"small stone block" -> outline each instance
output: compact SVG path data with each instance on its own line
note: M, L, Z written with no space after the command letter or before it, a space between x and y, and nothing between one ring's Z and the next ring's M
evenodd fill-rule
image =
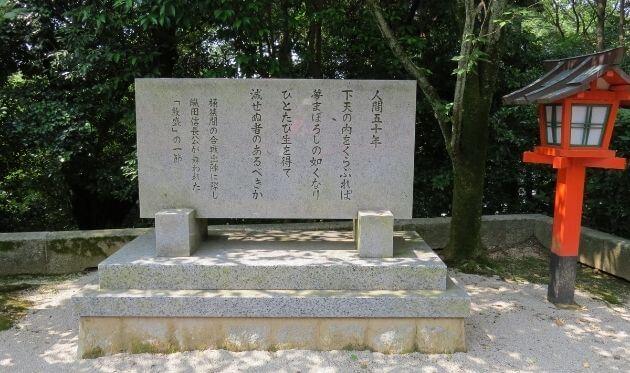
M358 211L355 233L356 244L360 257L373 258L378 258L393 257L393 235L394 219L393 214L389 211Z
M156 255L163 257L175 257L190 256L198 247L207 234L207 226L206 219L197 219L194 209L170 209L163 210L155 214Z

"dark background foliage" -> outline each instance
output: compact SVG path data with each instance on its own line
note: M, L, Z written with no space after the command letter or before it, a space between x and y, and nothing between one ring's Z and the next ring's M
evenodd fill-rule
M362 1L222 0L189 2L169 0L63 1L0 1L0 231L87 229L149 225L138 218L135 146L134 77L258 77L400 79L409 78L389 50ZM484 205L484 213L552 213L554 173L547 167L521 163L521 153L536 145L538 134L534 107L502 107L500 96L523 86L543 74L541 60L595 51L594 11L589 1L518 1L511 4L513 14L506 28L498 90L493 111ZM430 78L445 99L453 92L455 62L460 38L450 1L382 1L390 24L413 60L430 71ZM426 102L419 95L417 107L414 200L414 217L450 215L451 168L438 127ZM630 176L628 172L591 170L588 175L584 220L586 225L630 238ZM612 147L623 156L630 157L630 112L621 110ZM618 46L618 2L609 1L604 36L608 47ZM582 19L573 19L571 6L578 6Z

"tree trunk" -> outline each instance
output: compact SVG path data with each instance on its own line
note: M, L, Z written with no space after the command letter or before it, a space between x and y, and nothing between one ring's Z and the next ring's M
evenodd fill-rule
M321 65L322 53L322 30L321 21L318 14L321 10L321 0L314 0L310 2L309 1L311 14L310 15L312 19L309 27L308 38L308 51L307 72L309 77L314 78L321 78L323 77Z
M488 136L489 114L496 83L496 68L500 52L499 39L501 34L495 18L503 13L505 2L494 0L489 8L479 8L480 3L470 0L465 2L465 21L462 26L462 38L456 85L453 99L452 114L446 114L444 102L438 95L434 87L428 80L423 70L417 67L401 47L382 14L377 0L368 0L378 26L393 52L400 60L409 73L416 77L418 85L431 105L443 135L447 151L452 161L453 177L452 217L450 231L450 239L445 251L446 258L454 263L484 258L485 252L480 236L483 193ZM477 11L490 12L490 19L480 25L480 33L485 37L484 50L490 61L477 61L476 67L471 67L468 63L473 56L475 46L470 37L475 31L475 24L480 15Z
M553 0L552 5L554 13L554 19L553 23L559 33L561 37L561 38L565 38L565 36L560 19L560 8L557 2ZM576 32L576 34L578 33L580 32Z
M596 36L597 44L596 46L598 51L601 51L605 49L604 36L605 20L606 0L596 0L596 11L597 19Z
M174 69L178 60L176 28L172 26L170 27L160 27L153 30L152 35L157 53L156 59L154 62L160 77L173 77L174 73Z
M625 40L625 28L624 30L625 24L625 0L620 0L620 6L619 4L620 9L619 22L619 46L624 46Z
M290 73L292 64L291 55L291 38L290 34L289 13L289 0L283 0L281 3L282 10L283 24L278 57L278 60L280 72L279 73L280 77L290 77Z
M455 263L467 260L473 260L483 256L485 251L481 241L480 231L481 227L481 212L484 178L478 164L485 165L484 160L475 159L470 161L461 160L453 162L453 171L452 214L449 241L444 254L449 262Z
M571 0L571 8L575 18L575 34L579 36L580 32L581 18L579 13L576 8L576 5L575 0ZM586 33L586 27L583 27L582 32Z
M449 242L444 255L449 261L458 262L479 258L485 256L485 250L482 244L480 236L487 143L490 100L482 95L482 89L479 79L479 74L469 74L466 82L464 96L464 110L461 123L462 133L458 148L453 150L452 161L453 177L452 212L450 235Z

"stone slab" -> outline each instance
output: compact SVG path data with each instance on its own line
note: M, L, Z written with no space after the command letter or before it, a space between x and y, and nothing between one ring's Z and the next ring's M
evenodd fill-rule
M397 354L417 351L425 353L449 353L466 351L465 329L464 318L302 318L298 319L280 318L208 318L174 317L80 317L78 345L79 357L91 358L123 352L134 353L171 353L177 351L214 349L223 349L232 351L301 349L318 350L370 350L388 354Z
M450 278L446 290L368 290L360 291L338 290L140 290L100 290L97 285L88 285L77 295L72 298L76 314L80 316L121 317L238 317L298 318L309 317L347 318L400 317L404 318L433 317L461 318L469 315L470 297Z
M391 258L361 258L355 249L352 232L326 231L271 231L228 232L224 233L211 232L207 240L203 242L193 256L169 258L155 256L155 240L152 234L146 234L129 243L115 254L99 264L99 276L101 289L288 289L298 290L302 289L355 290L380 289L396 290L405 289L433 289L442 290L446 288L447 266L415 232L395 232L395 256Z
M305 218L350 219L355 217L358 210L389 210L398 218L412 218L412 208L416 81L382 80L251 79L137 79L135 84L139 183L140 217L153 218L158 211L171 208L193 208L200 218Z

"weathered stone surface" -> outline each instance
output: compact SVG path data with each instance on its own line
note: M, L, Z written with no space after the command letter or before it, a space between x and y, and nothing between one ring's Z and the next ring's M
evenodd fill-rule
M57 274L79 272L87 268L94 268L102 261L130 240L148 231L145 227L135 229L122 229L75 231L0 233L0 273L7 275L28 274Z
M141 232L147 232L145 228L138 229L123 229L57 232L48 232L46 244L47 268L46 272L51 274L79 272L87 268L92 268L97 267L98 263L110 256L126 243L136 237L135 235Z
M154 317L164 316L175 317L450 317L468 317L471 298L450 279L446 290L369 290L359 291L337 290L134 290L99 290L97 286L87 286L81 294L73 297L76 313L80 316L131 316Z
M388 81L272 79L136 79L136 118L137 122L140 217L151 218L160 210L174 208L194 208L200 218L320 218L351 219L360 209L389 210L398 218L411 218L412 200L416 81Z
M46 273L47 268L46 247L46 242L47 232L27 232L25 233L0 233L0 272L4 275L14 275L26 273Z
M150 317L81 317L79 332L79 357L90 358L122 352L139 353L166 353L197 349L225 349L235 351L262 349L304 349L321 350L344 349L366 349L388 354L418 351L429 353L450 353L465 350L464 323L462 318L415 318L401 319L379 318L308 318L298 319L276 318L254 318L250 319L226 318Z
M580 242L579 261L582 263L630 281L630 240L626 239L603 232L588 228L583 228Z
M374 350L385 353L393 353L398 354L403 353L407 353L415 351L415 342L417 329L415 324L418 319L409 318L405 319L390 319L386 320L378 319L368 319L367 341L367 345L371 346Z
M356 222L355 232L356 246L360 257L369 258L387 258L393 256L393 239L394 217L390 211L365 211L363 210L358 212Z
M247 319L230 319L222 321L224 340L222 347L228 350L235 351L260 350L268 350L271 345L272 339L272 327L271 323L262 323L257 320Z
M158 257L183 257L190 256L199 246L202 241L207 235L207 224L206 219L198 219L194 210L190 209L170 209L160 211L155 214L155 251Z
M534 235L537 240L544 246L549 249L551 248L552 227L553 223L553 219L550 217L540 215L539 218L532 221L534 230Z
M427 353L434 353L438 351L442 353L466 352L466 341L464 329L464 319L452 319L430 318L424 319L417 319L416 334L416 347L417 351Z
M323 350L366 350L366 338L367 322L363 319L327 319L320 322L320 342Z
M446 286L447 267L441 260L415 232L395 232L395 256L391 258L361 258L354 248L352 232L324 231L272 231L213 233L200 247L192 257L160 258L154 256L154 238L150 233L138 238L99 265L100 286L104 289L291 289L313 290L428 289L444 290Z
M320 335L319 331L320 323L319 319L306 318L290 319L279 318L274 320L273 327L273 349L310 349L315 350L319 348L319 341Z

